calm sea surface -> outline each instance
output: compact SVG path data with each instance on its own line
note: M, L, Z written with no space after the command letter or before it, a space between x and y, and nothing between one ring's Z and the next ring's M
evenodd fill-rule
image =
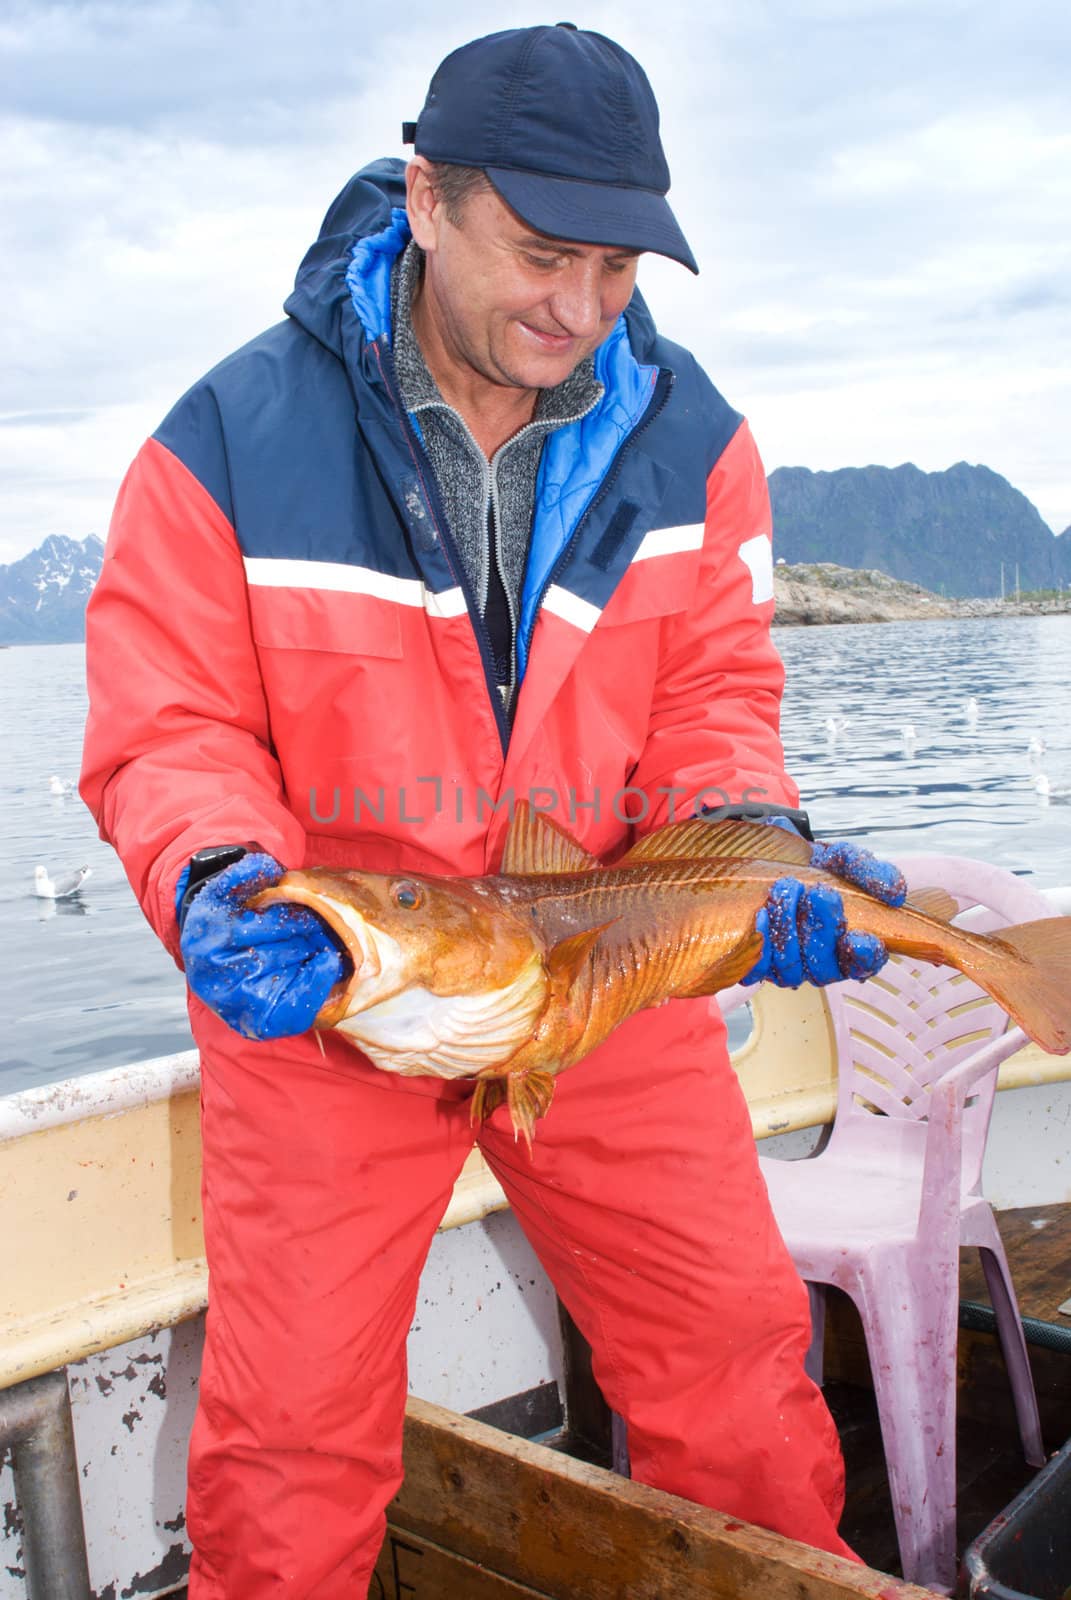
M796 775L817 831L826 837L861 836L878 853L942 852L977 856L1031 876L1040 888L1071 883L1071 617L779 629L776 635L788 672L784 728L790 770ZM188 1047L183 980L144 921L114 853L97 839L93 821L77 796L52 798L48 779L76 780L85 702L81 645L0 649L0 717L4 754L0 773L0 1093ZM42 902L33 895L33 869L40 861L55 875L86 863L93 871L80 895L70 902ZM1054 794L1046 803L1033 786L1036 774L1046 774ZM1027 754L1032 734L1045 742L1041 757ZM964 709L972 696L979 707L973 725ZM905 724L915 727L913 743L902 735Z

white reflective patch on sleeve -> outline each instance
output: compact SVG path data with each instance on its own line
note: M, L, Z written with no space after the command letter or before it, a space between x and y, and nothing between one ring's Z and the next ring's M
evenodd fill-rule
M574 626L589 633L593 630L601 614L599 608L557 585L551 585L546 592L543 603L543 608Z
M648 531L632 559L638 561L667 554L681 553L702 548L706 526L702 523Z
M423 603L424 585L417 579L404 579L356 565L315 560L244 557L244 564L247 581L250 585L262 587L281 587L351 593L389 600L405 605L418 606Z
M467 608L464 592L459 585L438 594L425 590L424 601L425 608L430 616L442 618L451 618L465 615Z
M739 548L739 556L751 573L752 583L752 599L754 604L761 604L774 598L772 543L768 537L761 535L745 541Z
M426 588L421 580L396 577L355 565L313 560L244 557L244 565L248 584L259 587L281 587L357 594L386 600L412 607L424 606L430 616L444 618L464 615L467 602L459 585L436 594Z

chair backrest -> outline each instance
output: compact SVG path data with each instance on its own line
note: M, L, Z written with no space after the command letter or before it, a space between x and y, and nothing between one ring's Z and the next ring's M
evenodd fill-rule
M949 966L936 967L912 958L893 956L879 974L863 983L848 981L826 990L838 1058L838 1101L831 1142L849 1140L863 1153L871 1146L888 1160L890 1144L918 1150L924 1142L932 1085L958 1063L1007 1031L1010 1023L1003 1009L973 982ZM961 908L957 920L982 933L1053 914L1039 891L1007 871L963 857L919 856L899 861L911 890L940 886L954 896ZM996 1068L975 1087L963 1113L961 1185L970 1192L979 1182L997 1075Z

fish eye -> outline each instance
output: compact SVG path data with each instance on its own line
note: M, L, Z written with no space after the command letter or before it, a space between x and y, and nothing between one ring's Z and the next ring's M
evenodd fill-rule
M404 880L392 885L391 898L394 905L401 909L415 909L420 906L422 899L421 893L418 887L410 881Z

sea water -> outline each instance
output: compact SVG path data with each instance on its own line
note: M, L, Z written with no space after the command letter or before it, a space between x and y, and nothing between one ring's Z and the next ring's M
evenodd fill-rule
M1071 616L777 629L775 637L788 674L783 726L787 757L818 835L851 837L886 855L941 852L979 857L1029 876L1041 888L1071 883ZM49 777L75 782L86 706L82 645L0 648L0 718L4 752L0 775L0 1093L189 1047L183 979L145 922L114 852L98 840L93 820L76 794L50 795ZM41 862L54 876L84 864L93 870L80 895L67 902L41 901L33 894L33 870ZM1052 795L1038 796L1034 779L1047 776ZM1046 748L1030 754L1032 736Z

